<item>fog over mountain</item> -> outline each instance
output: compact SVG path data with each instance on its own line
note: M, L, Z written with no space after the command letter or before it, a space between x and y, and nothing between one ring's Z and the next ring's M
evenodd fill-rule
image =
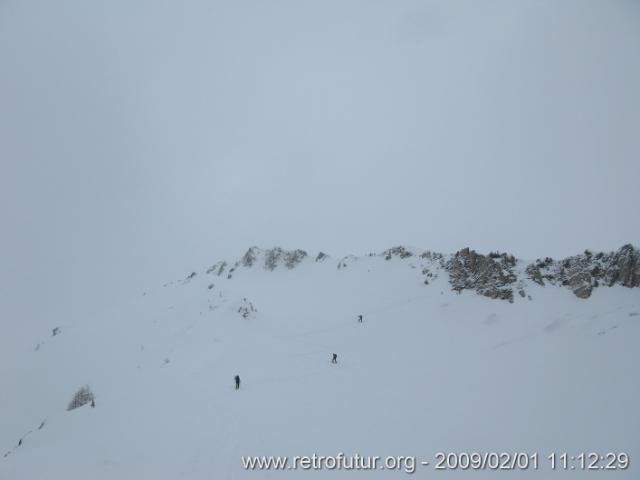
M481 251L509 251L522 258L565 257L589 248L608 251L638 239L640 228L628 212L636 200L639 165L640 6L634 1L408 1L239 2L60 1L0 1L0 137L2 237L1 314L20 323L50 316L81 315L150 284L207 262L213 254L232 257L252 243L360 254L403 243L450 253L468 245Z

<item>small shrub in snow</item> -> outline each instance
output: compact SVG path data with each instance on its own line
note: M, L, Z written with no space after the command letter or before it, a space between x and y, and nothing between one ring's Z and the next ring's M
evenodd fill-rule
M67 411L71 411L84 405L93 402L95 398L88 385L85 385L78 390L74 395L67 408Z

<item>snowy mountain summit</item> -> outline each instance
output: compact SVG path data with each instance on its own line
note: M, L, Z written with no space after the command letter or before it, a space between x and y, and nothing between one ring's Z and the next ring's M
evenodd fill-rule
M377 253L339 257L299 250L250 248L236 260L221 260L204 269L130 297L129 301L84 317L35 319L20 332L0 336L0 369L3 382L0 407L0 478L14 480L149 479L375 478L406 478L407 471L385 469L300 471L244 468L243 456L355 455L413 457L421 479L432 476L436 452L525 452L538 455L539 469L500 471L498 477L510 479L582 478L583 472L549 468L547 458L551 453L622 452L632 460L628 469L598 472L598 478L624 480L640 478L634 459L640 458L640 387L636 379L640 353L640 266L638 249L627 245L612 253L586 252L563 259L520 260L507 253L480 253L468 248L447 254L399 246ZM436 472L446 478L494 479L495 470Z

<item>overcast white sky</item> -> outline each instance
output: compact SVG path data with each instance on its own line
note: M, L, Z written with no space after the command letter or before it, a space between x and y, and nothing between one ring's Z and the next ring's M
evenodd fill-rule
M251 245L299 248L338 255L378 251L398 243L449 252L468 245L482 251L501 249L526 258L569 255L590 248L610 250L629 242L639 245L640 225L636 214L640 171L640 2L631 0L356 1L352 0L141 1L57 1L0 0L0 207L1 221L0 312L4 318L24 321L47 316L53 321L104 306L128 292L137 293L225 257L234 258Z

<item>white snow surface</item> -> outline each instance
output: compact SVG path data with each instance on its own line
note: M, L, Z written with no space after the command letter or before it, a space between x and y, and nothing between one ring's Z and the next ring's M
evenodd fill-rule
M516 294L514 303L486 298L470 291L450 292L447 273L428 259L369 256L345 259L346 266L337 269L339 256L316 262L313 253L292 269L281 266L267 272L260 259L251 267L238 266L231 279L201 271L187 281L170 282L88 318L66 322L52 319L48 330L0 336L0 480L326 478L406 478L403 470L347 471L244 471L242 455L392 455L412 456L431 465L416 467L415 478L492 479L604 478L640 479L640 389L637 371L640 358L640 290L622 287L596 288L590 299L578 299L569 289L526 283L527 299ZM540 453L538 471L434 471L435 452L504 452ZM546 458L551 452L627 452L632 464L625 471L552 471ZM96 406L65 410L75 391L88 384L96 397ZM422 271L425 266L438 276L425 286ZM242 387L236 392L232 377L241 375ZM338 353L338 365L330 364L333 352Z

